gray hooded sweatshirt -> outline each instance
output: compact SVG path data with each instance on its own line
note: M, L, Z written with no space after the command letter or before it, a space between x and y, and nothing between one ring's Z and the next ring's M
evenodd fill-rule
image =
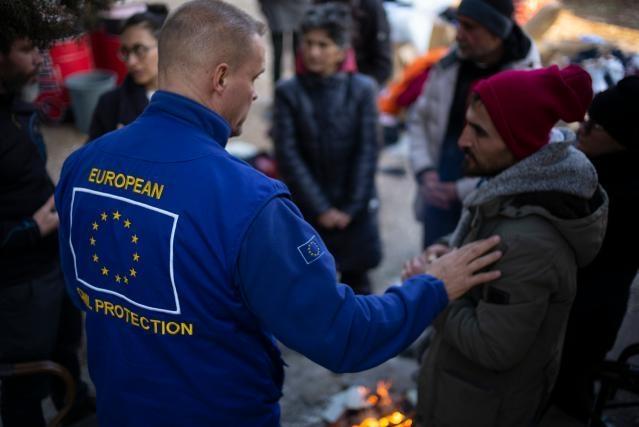
M595 169L583 154L566 142L556 142L548 145L483 183L464 200L464 211L451 240L451 246L457 246L496 234L501 236L504 255L492 268L502 271L500 279L475 288L449 306L435 321L435 335L420 369L418 419L426 426L528 426L538 421L556 378L567 320L575 293L577 268L588 264L598 252L605 233L607 214L607 195L599 186Z

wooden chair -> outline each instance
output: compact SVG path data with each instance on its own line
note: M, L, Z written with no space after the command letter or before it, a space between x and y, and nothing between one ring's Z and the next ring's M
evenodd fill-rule
M63 419L70 410L75 398L76 391L75 387L75 383L71 375L68 370L59 364L48 360L38 361L22 363L6 364L0 364L0 379L10 377L40 374L47 374L52 375L62 380L65 386L65 392L64 405L48 425L48 427L58 427Z

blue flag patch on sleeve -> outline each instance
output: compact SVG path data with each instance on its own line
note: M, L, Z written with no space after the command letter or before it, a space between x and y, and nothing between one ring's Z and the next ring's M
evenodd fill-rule
M319 240L314 234L308 241L297 247L298 250L304 260L307 264L311 264L322 256L326 251L320 239Z
M173 247L178 215L134 200L88 189L75 187L73 191L70 216L71 229L69 242L74 261L76 279L89 288L118 297L136 306L153 311L175 314L180 314L180 307L173 269Z

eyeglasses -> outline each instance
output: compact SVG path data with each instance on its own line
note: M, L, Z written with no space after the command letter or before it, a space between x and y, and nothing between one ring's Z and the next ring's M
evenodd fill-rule
M118 58L124 62L127 62L130 56L130 55L134 55L137 59L142 60L144 59L150 50L156 47L156 45L150 46L145 45L141 44L136 44L132 46L134 47L128 48L122 45L118 51Z

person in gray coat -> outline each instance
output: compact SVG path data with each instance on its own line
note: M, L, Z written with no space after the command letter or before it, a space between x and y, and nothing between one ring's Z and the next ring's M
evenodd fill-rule
M424 247L429 246L452 231L460 217L463 199L475 186L478 180L462 176L463 153L456 145L464 126L464 117L471 89L477 81L508 69L530 69L541 67L539 54L533 42L512 19L514 8L512 0L463 0L457 11L458 22L455 47L431 69L423 91L412 108L407 121L407 133L410 149L409 158L418 186L415 203L416 218L424 224Z
M419 374L418 419L427 426L529 426L539 423L557 375L566 325L576 290L577 268L592 261L602 244L607 218L607 196L599 185L595 168L570 142L549 142L551 130L558 120L573 122L582 120L592 96L590 75L576 65L560 70L555 66L534 71L507 71L480 82L475 88L466 116L466 123L458 144L465 154L464 167L466 174L482 178L479 187L465 199L462 216L449 242L452 248L494 233L501 236L504 257L494 265L504 274L499 279L472 290L448 307L434 322L435 335L428 349ZM423 259L413 261L405 273L410 276L412 266L424 263ZM436 248L430 248L423 256L434 257Z

